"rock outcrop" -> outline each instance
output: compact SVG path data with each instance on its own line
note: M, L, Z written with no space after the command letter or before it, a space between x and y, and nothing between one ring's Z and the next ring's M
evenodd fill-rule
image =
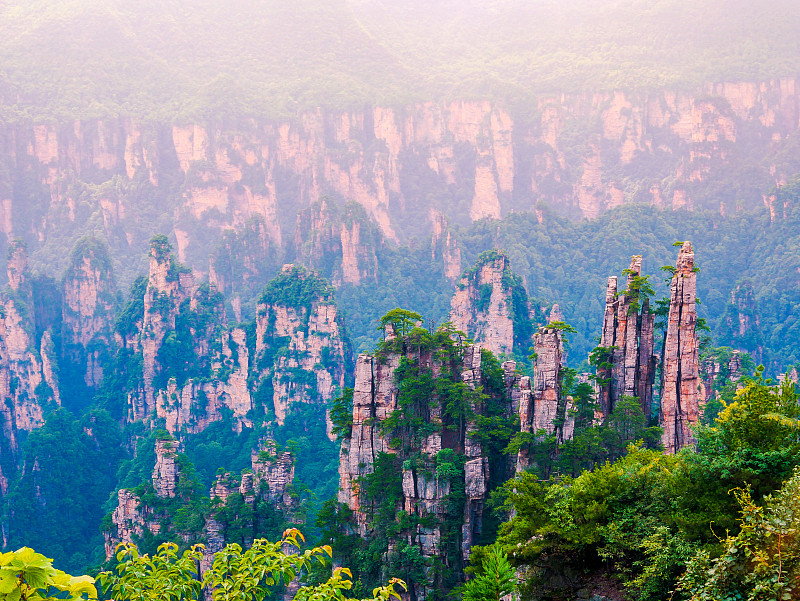
M278 451L276 443L269 439L261 441L259 448L252 450L251 463L255 484L263 499L281 508L288 515L292 516L294 522L299 523L299 517L293 513L297 507L297 500L293 493L292 487L295 471L295 460L291 452L286 450Z
M102 364L106 354L113 344L113 328L116 292L108 247L97 240L89 238L80 241L73 250L70 264L63 278L64 301L62 311L63 355L83 369L85 385L96 389L101 383L103 376Z
M481 255L473 268L462 276L451 302L450 320L457 329L464 332L471 338L496 355L509 354L514 351L515 344L523 333L515 331L515 325L521 331L520 322L528 320L527 296L519 283L513 276L508 259L504 254L497 251L488 251ZM523 311L515 305L515 291L522 299ZM524 341L519 344L527 350Z
M694 266L694 252L689 241L683 243L678 255L675 272L670 285L670 299L662 362L662 389L659 422L663 430L662 441L666 452L671 454L694 443L690 427L696 423L700 417L699 398L699 341L696 330L697 323L696 302L696 270Z
M345 344L342 324L333 299L333 290L328 283L316 274L300 266L286 265L280 274L267 287L261 297L257 308L255 345L258 394L263 397L269 396L277 424L282 425L292 407L302 403L311 403L322 407L344 388L345 366Z
M265 438L252 452L250 469L237 476L228 472L217 474L209 492L211 509L202 516L203 528L185 532L176 531L168 509L149 506L143 497L128 489L119 489L117 506L112 513L110 527L104 532L106 556L111 557L117 544L124 542L137 543L149 534L160 534L165 527L174 535L178 535L189 544L205 543L206 547L200 570L205 570L210 566L214 553L222 549L227 542L250 542L262 526L254 521L259 503L268 505L268 511L294 523L302 523L304 516L298 514L299 505L293 490L294 457L290 451L277 452L275 442ZM185 492L189 497L180 497L178 487L183 475L177 459L178 441L174 439L158 439L155 444L156 460L151 480L144 484L146 491L152 491L159 499L175 499L172 503L173 510L197 500L191 496L197 494L187 486ZM231 526L239 532L248 532L249 541L227 540ZM225 518L220 514L229 506L234 507ZM247 510L241 512L240 502ZM231 522L232 513L236 518Z
M654 328L655 316L650 310L648 297L642 287L648 285L642 274L642 256L634 256L628 269L624 272L627 276L626 289L618 290L617 278L613 276L608 279L603 323L599 346L594 353L596 357L600 407L604 416L608 416L624 395L639 398L646 421L650 419L657 358L654 354Z
M161 498L171 498L175 497L179 478L178 468L176 464L177 450L177 442L173 439L159 439L155 443L156 461L152 476L152 482L156 495Z
M564 368L562 360L563 346L563 337L562 330L549 325L540 328L534 336L534 348L533 382L527 377L520 378L518 386L519 390L518 411L521 432L535 436L546 435L554 435L559 443L572 437L573 426L568 414L569 403L561 388ZM532 462L526 445L517 453L516 468L518 473L530 467ZM560 323L559 319L552 323Z
M383 234L378 230L362 206L350 201L339 208L331 198L322 197L319 201L298 213L295 231L294 250L295 260L314 269L332 281L334 285L349 284L357 285L363 282L376 282L378 271L376 250L384 244Z
M718 334L731 342L731 346L741 351L749 353L757 364L764 362L764 350L765 342L763 333L761 329L760 314L752 283L748 281L739 282L731 292L731 297L719 327Z
M231 409L235 427L240 428L253 423L248 415L253 407L248 381L250 371L248 347L244 330L240 328L227 330L222 296L207 285L196 286L192 273L177 262L165 237L157 235L151 245L149 274L142 301L132 298L131 303L142 305L141 319L130 325L130 333L118 339L120 345L128 347L142 357L142 381L138 389L128 393L128 420L133 421L144 419L163 418L170 433L200 431L210 423L222 419L222 408Z
M446 279L453 283L457 281L462 272L462 263L461 250L455 238L449 228L446 218L442 213L432 210L431 215L431 219L433 226L431 244L431 257L433 261L440 261L442 266L443 274Z
M168 521L168 516L164 511L148 506L133 490L121 489L117 493L118 504L111 514L110 526L104 532L106 558L111 558L118 543L131 543L138 544L147 533L154 534L161 533L163 524ZM175 499L181 475L179 467L176 461L179 444L174 438L161 438L155 441L155 464L150 481L143 485L160 499Z
M60 404L59 386L53 366L57 365L57 358L50 333L45 331L37 345L34 320L34 310L26 249L22 242L12 242L8 249L8 288L0 294L0 418L5 459L18 449L18 431L30 431L44 424L44 409L49 403L55 406Z
M229 297L234 318L238 322L244 321L239 294L255 297L281 264L279 257L282 253L282 249L276 246L269 236L267 225L261 215L250 217L240 228L223 231L221 239L210 256L208 270L208 282L218 291ZM248 312L247 318L252 317L252 312Z
M745 374L743 367L743 354L738 350L723 347L721 348L713 348L705 350L700 362L700 379L699 402L702 410L708 401L715 397L719 397L724 388L729 388L733 385L738 388L740 381ZM745 357L751 365L753 361L744 353Z
M493 455L489 447L497 442L487 440L478 429L477 415L498 415L510 420L521 387L511 361L500 380L488 380L484 370L501 370L492 355L477 345L463 346L454 340L441 346L417 345L390 332L382 349L373 356L362 354L357 358L351 433L341 441L339 500L352 510L352 527L364 538L377 536L375 529L387 526L374 523L375 512L390 503L395 490L399 496L391 510L399 524L400 534L386 541L387 559L401 547L413 547L427 562L424 580L409 582L417 598L424 599L442 585L444 576L435 566L454 572L468 560L470 549L482 531L485 502L491 490L491 482L501 480L508 475L509 466L506 458ZM452 490L463 490L463 505L454 508L449 500ZM426 381L433 388L421 398L415 395ZM456 411L448 394L457 394L462 406ZM475 393L482 386L487 398ZM429 378L440 383L433 387ZM454 530L453 520L460 525Z

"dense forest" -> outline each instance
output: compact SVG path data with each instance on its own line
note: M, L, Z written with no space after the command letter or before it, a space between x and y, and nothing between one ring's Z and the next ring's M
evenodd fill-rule
M351 108L365 104L396 105L422 100L504 98L524 109L535 93L699 86L708 81L766 79L798 71L796 40L800 11L792 0L746 2L666 0L658 2L601 1L520 3L507 0L427 3L411 0L390 4L369 0L292 2L241 0L223 5L205 0L188 6L179 1L143 2L61 0L57 3L5 2L0 9L5 34L0 44L3 121L104 118L127 115L162 121L291 116L314 107Z

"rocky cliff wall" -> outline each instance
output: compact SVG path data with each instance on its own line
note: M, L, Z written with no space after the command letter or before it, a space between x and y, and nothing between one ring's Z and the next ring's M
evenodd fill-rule
M214 555L229 542L242 542L228 539L235 534L227 532L229 528L250 533L247 542L258 535L261 524L257 524L255 506L260 503L268 503L272 512L298 524L297 501L292 494L294 474L294 456L288 451L277 452L275 441L264 439L252 450L251 469L238 476L227 473L218 474L209 491L210 503L200 515L194 517L202 526L189 531L177 531L173 521L176 512L191 506L196 511L196 492L189 481L179 490L180 481L187 478L178 461L179 443L173 439L160 439L155 442L156 460L150 482L143 483L144 492L153 494L161 501L148 505L147 494L140 496L133 490L121 489L117 492L118 502L111 515L110 525L104 533L106 557L111 557L117 544L124 542L139 544L149 535L166 534L165 529L190 544L205 543L206 548L200 569L207 569ZM246 510L238 506L240 500ZM231 498L238 493L239 498Z
M498 355L512 353L514 349L514 329L510 265L507 257L499 253L493 253L478 260L477 264L461 278L451 301L450 319L457 330L463 331L471 338L481 343L483 347Z
M113 242L114 253L142 249L152 232L140 225L143 213L170 225L178 242L178 256L204 273L208 268L208 241L257 217L263 221L265 245L278 249L290 233L298 211L326 196L358 202L389 239L416 234L423 223L433 224L439 211L460 222L500 216L514 210L533 210L535 201L544 200L562 214L593 217L625 201L634 200L675 208L701 206L723 211L735 210L739 200L751 207L763 203L761 192L800 170L800 164L788 150L800 125L800 86L795 78L769 81L710 84L693 93L664 91L648 93L609 92L542 97L525 118L515 118L501 106L485 101L426 103L395 108L375 107L344 113L309 112L290 122L252 122L236 125L145 125L129 119L0 127L0 149L7 165L0 180L0 229L9 238L20 236L37 243L67 229L80 228L93 214ZM338 232L346 248L359 246L355 231ZM731 183L743 169L753 174L746 182ZM343 256L345 264L354 256L347 251Z
M332 288L317 275L299 266L285 265L281 273L267 288L258 305L255 334L256 369L259 390L268 396L277 424L283 425L288 412L302 404L315 404L321 411L325 404L344 389L346 352L343 326L333 299Z
M44 424L44 410L49 405L56 406L60 404L60 398L56 367L57 359L50 331L43 332L38 345L35 334L33 299L25 244L15 242L9 247L8 268L9 286L0 293L0 401L0 419L2 423L4 461L7 473L11 466L7 464L18 450L18 431L30 431ZM0 491L7 488L5 477L0 474Z
M539 328L533 339L534 343L533 378L525 376L518 379L518 400L515 399L519 420L520 433L527 434L529 442L546 435L554 435L558 444L573 437L574 420L570 415L571 402L562 389L563 377L563 334L561 329L549 324ZM517 474L533 466L529 451L530 444L524 444L517 453L516 462ZM553 324L562 324L561 320L553 320ZM554 310L551 314L559 315Z
M348 203L340 209L333 202L330 198L323 197L320 201L299 212L296 223L293 253L296 260L318 271L331 279L334 285L349 284L357 285L363 282L376 282L378 273L378 260L375 252L384 244L383 235L379 232L362 207L355 203Z
M250 374L249 353L245 331L239 328L228 329L221 295L208 287L196 285L192 273L178 263L165 237L155 237L151 245L149 275L143 298L141 320L136 322L128 340L119 340L120 344L130 347L133 352L141 353L142 367L141 385L128 393L128 421L162 418L171 433L201 431L211 422L221 419L221 408L231 409L236 427L251 425L252 421L248 414L253 406L248 380Z
M101 383L103 376L102 364L106 353L113 343L113 326L116 308L116 289L108 249L104 244L92 239L85 239L80 241L73 251L70 265L63 278L62 334L64 347L62 353L81 367L84 374L84 382L88 387L97 388Z
M731 292L730 301L725 310L723 317L715 333L721 338L730 340L733 347L741 351L749 353L757 364L763 363L768 364L769 353L765 353L765 338L761 325L760 310L752 283L748 281L739 282Z

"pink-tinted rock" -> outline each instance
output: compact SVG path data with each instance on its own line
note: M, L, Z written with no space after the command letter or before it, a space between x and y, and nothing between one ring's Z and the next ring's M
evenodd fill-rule
M618 290L617 277L609 277L606 294L606 302L600 344L604 365L598 366L597 373L599 380L599 402L604 416L608 416L623 396L638 397L646 419L650 418L656 364L657 360L653 352L655 315L650 312L649 301L641 298L635 288L635 278L641 277L642 256L634 256L627 271L627 284L625 290Z
M690 427L698 421L700 415L699 402L699 342L696 330L697 321L696 306L696 272L694 268L694 254L691 243L686 241L680 249L676 264L676 270L670 285L670 301L662 364L662 389L659 421L663 431L662 442L667 453L672 453L695 443Z

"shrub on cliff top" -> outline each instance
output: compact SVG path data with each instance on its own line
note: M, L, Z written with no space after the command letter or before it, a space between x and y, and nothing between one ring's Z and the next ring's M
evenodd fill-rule
M259 298L259 304L283 305L289 307L300 308L304 307L309 311L313 302L332 301L334 297L334 289L327 281L316 273L298 265L293 265L283 271L275 278L269 282Z

